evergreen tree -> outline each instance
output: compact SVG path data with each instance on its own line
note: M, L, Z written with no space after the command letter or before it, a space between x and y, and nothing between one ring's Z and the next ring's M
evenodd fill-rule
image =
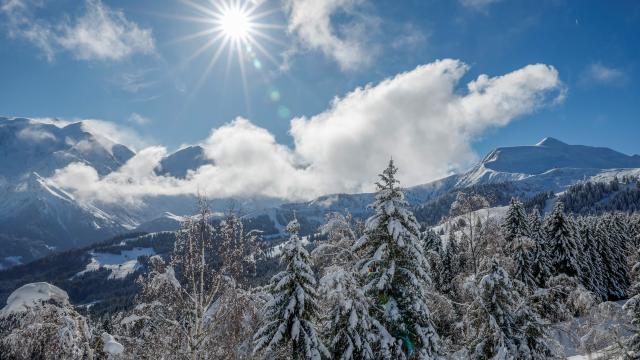
M536 281L539 286L542 287L546 286L547 279L551 276L551 263L549 251L543 230L542 221L538 208L536 206L533 210L528 220L531 239L533 240L534 244L532 265L533 267L533 274Z
M375 202L371 206L375 212L366 222L364 236L360 238L353 248L361 254L357 266L362 275L366 275L363 290L374 301L373 316L393 337L391 341L384 340L383 344L396 343L388 349L381 345L380 357L398 359L413 357L421 359L432 359L440 356L439 339L433 325L430 312L425 300L430 282L429 265L423 254L422 244L419 243L419 226L413 214L407 209L408 205L395 177L397 170L392 160L380 176Z
M561 274L566 274L567 276L580 278L581 272L581 267L579 262L580 256L580 251L577 240L574 227L570 218L565 215L562 202L557 201L553 211L545 221L545 233L551 249L552 258L551 262L553 269L554 275Z
M534 272L534 265L533 267L534 255L533 249L535 244L527 237L520 236L513 240L513 250L512 255L515 265L515 269L514 278L524 284L527 288L532 289L537 288L537 283Z
M602 299L606 299L607 295L607 290L603 278L603 266L601 254L602 249L596 244L595 227L593 218L584 219L578 223L583 250L583 258L581 262L583 275L581 281L584 286Z
M328 341L329 352L332 359L351 360L361 359L366 360L375 358L374 351L377 335L380 329L379 324L369 316L370 301L363 293L353 272L340 269L333 271L322 278L321 283L323 288L328 289L327 298L331 303L326 334Z
M549 334L549 324L543 320L537 312L535 312L526 302L516 311L517 321L517 327L520 334L517 359L539 360L556 359L561 359L564 357L560 356L559 345Z
M470 347L468 348L469 358L476 359L501 359L506 360L517 359L519 339L517 325L516 305L517 293L514 289L506 271L494 260L488 273L471 289L473 300L470 305L467 316L468 335L470 340Z
M604 289L606 289L606 296L616 299L624 298L627 289L629 285L629 281L628 272L626 268L626 259L619 253L623 250L618 246L615 236L611 234L607 223L607 219L599 218L595 226L594 236L596 250L600 257L602 266L600 272Z
M612 268L615 280L618 286L618 290L612 294L615 298L620 299L625 298L628 289L630 285L630 279L627 258L629 253L629 249L632 243L629 230L625 223L621 214L610 214L604 217L608 227L609 243L614 260Z
M319 359L323 356L330 357L328 352L318 337L314 323L318 317L318 296L315 288L316 282L314 273L311 267L309 254L304 248L301 240L298 235L300 226L296 218L285 228L291 237L284 247L280 262L286 264L286 269L272 278L269 287L272 298L265 306L263 326L257 331L254 337L255 344L254 353L264 350L267 355L272 356L276 354L295 359Z
M425 254L429 252L434 252L440 254L442 250L442 241L439 235L434 232L433 229L428 229L423 236L424 240L424 244L423 249L424 247Z
M453 280L458 274L460 269L459 266L459 251L456 238L454 232L451 230L447 244L442 253L440 262L437 270L439 282L437 285L440 292L450 296L455 296L455 285Z
M530 235L529 225L527 219L523 204L516 198L512 198L503 223L502 226L506 242L511 243L519 237L529 237Z
M356 240L356 236L352 226L351 217L338 214L332 214L321 228L321 232L328 237L327 241L319 245L312 254L316 258L320 256L328 258L326 262L332 264L326 268L327 272L320 281L323 299L328 315L323 332L327 339L328 349L333 359L351 360L362 359L375 359L374 350L380 328L378 323L369 315L370 301L364 294L360 286L359 277L354 267L354 257L351 249Z

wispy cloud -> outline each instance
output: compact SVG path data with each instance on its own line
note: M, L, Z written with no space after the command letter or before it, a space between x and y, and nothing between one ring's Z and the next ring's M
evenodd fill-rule
M487 8L491 5L499 2L503 0L459 0L460 4L467 8L480 11L486 11Z
M142 149L150 146L154 141L150 138L142 135L133 129L110 121L98 119L69 119L47 118L30 118L31 122L35 124L50 124L62 128L75 123L81 123L83 131L93 134L99 142L102 141L102 145L108 148L115 144L122 144L134 150ZM27 136L38 137L44 139L47 135L26 134Z
M626 74L622 70L615 68L606 66L600 63L593 63L588 66L583 73L581 81L586 84L593 84L593 83L609 85L612 84L622 84L626 79Z
M132 113L127 120L130 122L140 126L149 124L151 123L151 119L147 117L141 115L137 113Z
M0 6L0 12L4 15L7 31L10 37L25 39L41 50L45 57L51 62L58 51L67 51L77 58L83 60L93 60L108 61L121 60L136 53L147 54L153 53L155 48L154 41L151 30L142 28L132 21L126 18L122 11L109 8L99 0L85 0L84 5L84 12L78 16L74 16L66 14L56 20L39 16L47 3L42 0L3 0Z
M488 129L507 125L515 119L562 99L564 87L555 68L542 64L534 64L500 76L481 75L467 84L467 92L459 92L459 83L469 67L458 60L446 59L427 64L386 79L379 83L357 88L344 96L333 101L328 109L314 116L292 119L290 133L295 144L292 148L277 142L273 134L242 117L212 131L203 144L211 163L189 173L185 179L157 176L153 171L167 150L155 147L141 152L122 169L102 178L88 165L76 164L59 170L53 178L56 183L83 198L104 201L136 201L147 195L193 194L201 192L213 198L233 196L271 196L292 199L308 199L317 195L335 192L370 191L378 172L392 155L401 169L400 177L405 185L414 185L448 175L452 169L464 168L477 158L470 145Z
M374 46L367 46L369 41L367 34L371 31L371 25L376 22L376 17L354 11L367 0L285 0L285 6L288 16L288 29L296 38L301 48L320 51L326 56L336 61L342 70L350 71L369 64L375 55L376 51ZM347 25L338 26L331 18L340 13L350 17L352 21Z

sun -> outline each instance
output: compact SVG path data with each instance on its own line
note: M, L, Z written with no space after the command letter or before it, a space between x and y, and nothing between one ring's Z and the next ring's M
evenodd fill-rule
M183 60L182 66L186 67L195 58L206 55L211 57L195 88L198 89L220 58L226 54L228 72L232 62L236 62L240 70L242 83L246 91L247 73L247 65L258 71L262 70L265 59L278 66L278 60L272 56L266 43L275 44L283 46L283 43L269 33L274 30L284 30L285 26L281 24L264 22L282 10L278 8L268 9L261 9L267 1L259 0L180 0L194 13L190 15L175 15L171 16L191 23L200 29L175 41L182 42L203 39L203 44Z
M221 12L218 20L219 24L219 30L227 37L232 40L246 42L254 29L253 26L250 15L245 11L239 7L230 7L232 8L223 9Z

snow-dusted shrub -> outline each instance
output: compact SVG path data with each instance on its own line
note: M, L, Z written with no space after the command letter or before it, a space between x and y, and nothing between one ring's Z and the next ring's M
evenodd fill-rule
M577 285L575 289L570 292L567 299L567 306L570 311L576 316L582 316L586 315L590 312L593 307L598 305L598 299L596 295L583 287L582 285Z
M91 332L84 317L77 312L69 302L67 293L61 289L48 283L41 282L27 284L14 291L9 297L6 305L0 312L0 358L17 359L81 359L92 355L93 351L90 346L91 338Z

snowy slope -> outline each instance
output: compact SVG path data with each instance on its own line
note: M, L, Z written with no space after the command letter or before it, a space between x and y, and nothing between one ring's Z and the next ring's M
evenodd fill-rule
M75 162L85 163L95 168L103 176L121 166L135 154L123 145L116 144L105 138L85 131L82 123L74 123L62 127L22 118L12 119L0 117L0 199L0 258L21 257L22 261L30 261L53 250L61 250L109 238L125 230L121 223L107 212L92 205L79 203L73 196L47 181L54 171Z
M552 138L547 138L535 145L498 148L489 153L481 162L466 173L462 175L456 185L460 187L466 187L483 183L493 183L509 181L526 181L532 183L540 183L542 178L547 184L554 185L552 179L561 187L569 185L585 178L597 175L601 170L610 169L627 169L640 168L640 155L629 156L607 148L602 148L579 145L569 145Z
M91 260L83 271L77 273L76 276L80 276L91 271L96 271L100 269L106 269L110 272L109 279L123 279L140 268L141 266L137 260L139 256L151 256L156 254L153 248L143 248L137 247L130 250L123 250L118 253L119 254L98 252L90 252Z

